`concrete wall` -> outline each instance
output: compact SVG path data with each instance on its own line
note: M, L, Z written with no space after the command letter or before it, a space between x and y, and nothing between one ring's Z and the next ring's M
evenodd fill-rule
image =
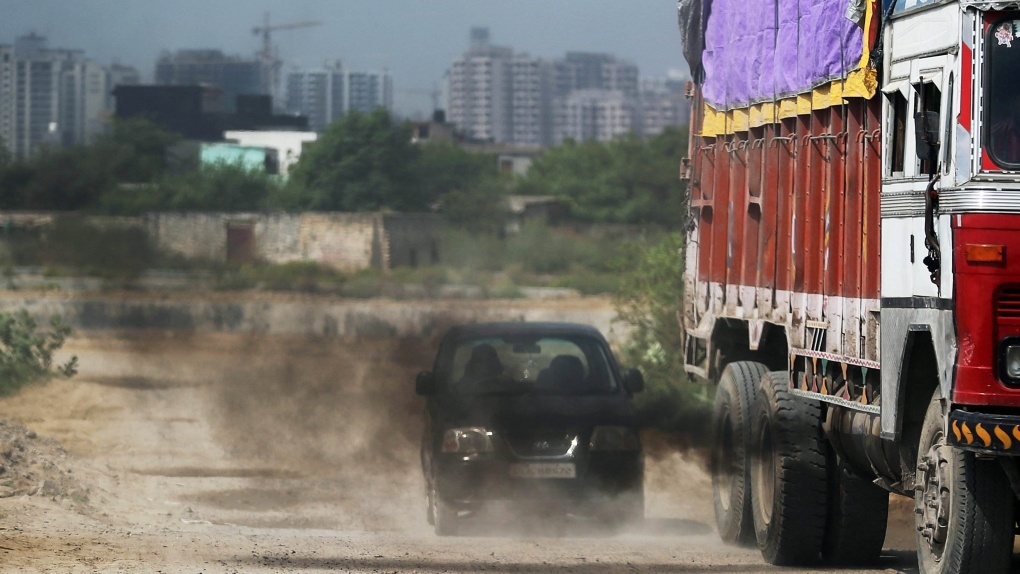
M440 244L442 237L443 221L441 217L433 214L388 214L383 216L386 244L384 248L388 256L388 268L404 266L418 267L440 263Z
M501 301L418 301L350 300L319 298L292 301L254 300L244 295L216 300L178 298L162 299L104 297L70 298L56 295L0 298L0 311L13 312L25 309L43 325L54 315L59 315L79 336L90 331L128 331L136 329L164 330L184 333L201 332L219 332L258 335L301 335L346 338L427 337L454 324L493 321L565 321L594 325L614 344L624 343L630 337L630 327L615 320L616 314L606 299L593 298L554 303L547 307L533 300Z
M225 262L231 254L239 261L255 260L279 264L300 261L317 262L346 272L369 268L388 270L394 267L431 265L438 262L443 222L441 217L431 214L334 213L304 213L300 214L165 212L133 217L84 216L88 223L100 228L122 228L139 227L145 230L154 246L189 258ZM58 217L48 213L6 213L0 215L0 228L44 228L54 224ZM238 249L238 232L244 236L243 249ZM228 245L228 228L233 231L232 249Z
M273 263L284 263L296 261L313 261L344 271L351 271L372 267L386 270L401 266L423 266L438 263L443 222L440 216L427 214L332 213L265 214L158 213L146 215L147 227L156 244L186 256L221 261L227 260L227 226L248 223L253 229L256 259Z
M373 214L321 213L323 214L301 214L300 237L300 252L303 259L319 262L337 269L350 271L372 267L385 268L381 250L381 216Z

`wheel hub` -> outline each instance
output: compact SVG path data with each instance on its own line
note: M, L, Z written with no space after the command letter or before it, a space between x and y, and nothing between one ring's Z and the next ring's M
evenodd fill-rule
M918 531L929 546L936 559L941 558L947 540L951 503L950 455L949 448L943 444L934 444L922 458L917 467L917 479L915 489L915 521Z

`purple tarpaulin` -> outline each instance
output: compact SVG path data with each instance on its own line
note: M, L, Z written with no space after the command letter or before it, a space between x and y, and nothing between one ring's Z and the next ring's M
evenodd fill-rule
M705 74L703 96L715 107L728 109L802 93L833 79L843 78L856 67L861 58L863 33L859 26L845 17L849 0L706 0L705 50L702 57Z

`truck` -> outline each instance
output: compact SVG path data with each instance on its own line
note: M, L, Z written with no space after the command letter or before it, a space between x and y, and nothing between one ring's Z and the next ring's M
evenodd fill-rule
M891 493L913 499L919 572L1006 572L1011 560L1020 490L1020 181L1020 2L992 0L679 0L682 47L693 76L687 91L692 103L690 148L679 170L689 184L681 326L685 369L692 378L717 385L712 422L711 470L717 530L726 542L758 545L767 563L855 565L875 561L882 551Z

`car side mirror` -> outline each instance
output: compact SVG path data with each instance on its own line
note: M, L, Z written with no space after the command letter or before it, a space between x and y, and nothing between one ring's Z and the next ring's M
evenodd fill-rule
M635 394L643 391L645 384L643 375L639 369L632 368L625 371L623 375L623 382L626 388L633 394Z
M416 378L416 394L423 396L428 396L434 394L436 389L435 375L430 371L421 371Z

